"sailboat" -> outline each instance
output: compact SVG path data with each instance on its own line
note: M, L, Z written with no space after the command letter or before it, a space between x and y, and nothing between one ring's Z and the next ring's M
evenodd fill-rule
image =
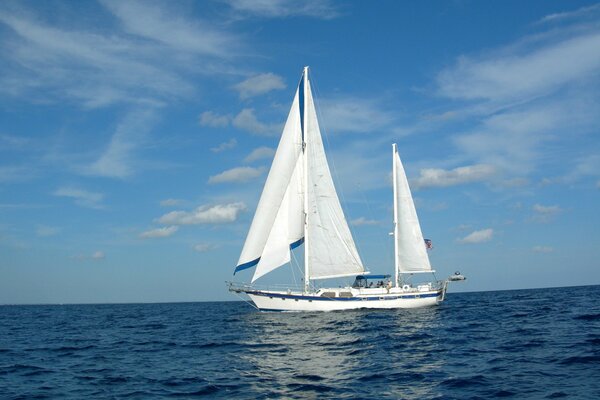
M234 274L254 267L254 274L250 284L228 282L230 291L248 296L256 308L265 311L327 311L366 308L411 308L436 305L444 300L448 281L437 281L412 285L403 277L423 273L433 273L405 172L396 145L392 145L394 221L394 275L372 275L365 270L337 195L325 153L311 89L308 67L304 67L278 147ZM253 284L256 280L291 261L291 251L303 245L304 257L304 277L302 288L263 289ZM346 287L314 287L315 281L342 277L355 277L354 283Z

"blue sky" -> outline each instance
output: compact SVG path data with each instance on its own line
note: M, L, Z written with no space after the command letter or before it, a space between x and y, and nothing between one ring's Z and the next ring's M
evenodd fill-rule
M372 2L223 0L202 2L151 2L93 1L69 2L2 1L0 14L0 303L132 302L218 300L234 299L223 285L233 272L303 66L309 64L326 145L344 207L365 265L374 273L391 273L391 142L397 142L415 197L424 235L433 240L432 263L440 278L460 269L470 279L452 290L489 290L599 283L600 115L600 4L583 1L474 1ZM289 271L282 271L265 280L270 283ZM251 271L235 276L249 281Z

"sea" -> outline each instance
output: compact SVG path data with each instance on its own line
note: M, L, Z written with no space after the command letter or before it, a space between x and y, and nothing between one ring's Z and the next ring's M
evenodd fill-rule
M600 399L600 286L577 287L448 294L445 302L437 307L403 310L363 310L317 313L287 313L259 312L245 302L200 302L194 303L0 306L0 399L161 399L165 398L258 399L473 399L505 398L526 399Z

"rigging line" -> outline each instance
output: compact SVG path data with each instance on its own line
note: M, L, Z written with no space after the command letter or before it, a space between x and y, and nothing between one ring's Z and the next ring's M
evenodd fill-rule
M319 122L319 126L323 128L323 132L328 149L331 149L331 144L330 146L328 131L323 124L324 120L322 116L320 105L318 105L314 95L313 98L313 104L314 104ZM338 183L337 187L339 188L340 195L342 204L344 208L348 209L342 185L339 184L340 180L334 160L331 156L330 159L335 179ZM312 74L310 82L312 87L317 96L316 97L320 97L320 92L314 79L314 74ZM353 239L355 235L354 229L350 226L353 224L347 224L350 232ZM358 254L362 253L360 246L354 240L354 245L357 249ZM358 264L364 266L362 263L355 259L354 261ZM352 254L351 257L355 258Z

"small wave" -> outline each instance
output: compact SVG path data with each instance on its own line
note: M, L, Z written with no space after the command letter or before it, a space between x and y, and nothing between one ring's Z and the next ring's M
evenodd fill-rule
M320 376L316 375L306 374L302 374L295 376L296 379L307 380L312 382L316 382L324 380L324 378Z
M595 313L597 314L584 314L574 317L574 319L578 320L591 321L600 320L600 313Z
M196 391L186 392L173 392L169 393L168 397L185 397L206 396L211 395L216 393L220 390L219 386L209 384L200 389Z
M579 364L599 363L600 361L600 356L598 355L590 355L588 356L577 356L569 357L561 361L560 364L566 365Z
M561 398L568 397L568 395L566 393L562 392L554 392L544 397L547 398L552 399L557 398Z
M475 376L464 378L455 378L447 379L441 382L442 385L453 388L464 388L476 386L485 386L487 383L487 378L482 375L475 375Z
M292 383L292 384L285 385L294 392L309 392L326 393L335 389L326 385L306 384Z

